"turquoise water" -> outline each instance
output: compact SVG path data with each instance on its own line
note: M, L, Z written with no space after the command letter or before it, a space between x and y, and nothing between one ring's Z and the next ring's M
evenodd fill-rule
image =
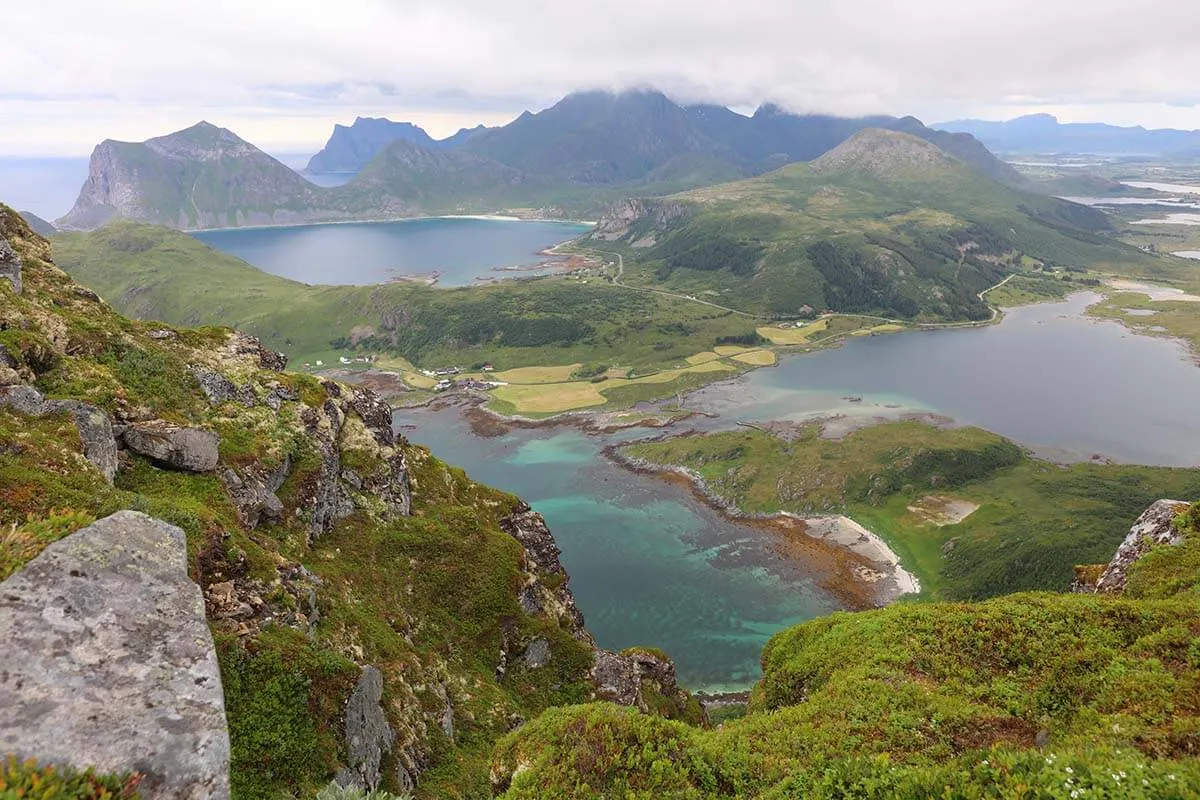
M604 445L646 432L591 436L572 428L515 429L497 438L476 437L457 409L397 411L404 434L481 481L522 496L546 516L558 542L581 610L601 646L617 649L637 644L661 646L676 659L682 683L696 689L744 689L758 677L761 648L771 633L839 607L811 568L780 556L774 533L733 523L697 501L686 489L618 467L602 455ZM1084 458L1097 454L1128 462L1179 466L1200 465L1200 371L1177 342L1132 335L1119 325L1080 317L1090 297L1077 295L1066 302L1016 309L995 327L854 339L841 349L785 357L778 368L757 370L739 379L705 388L685 398L685 405L718 414L716 420L690 419L686 427L726 429L739 420L801 419L827 415L885 419L916 411L939 413L999 432L1053 457Z
M662 647L675 658L680 679L689 687L717 691L747 689L760 674L758 659L765 639L778 630L839 608L837 600L815 583L821 576L778 555L776 534L733 523L694 498L686 489L625 470L602 457L600 450L609 440L568 428L517 430L496 438L474 437L457 409L396 412L397 423L415 426L401 431L413 441L430 447L441 459L465 467L472 478L520 495L545 516L563 553L572 588L590 630L604 647L619 649L639 644Z
M490 280L521 275L542 274L549 270L512 272L501 268L540 264L551 259L537 254L551 246L577 237L591 227L572 223L460 218L428 218L392 222L307 225L267 228L246 228L199 232L192 234L208 245L238 257L268 273L311 284L364 285L383 283L407 276L424 276L437 271L441 286L466 286L478 280Z

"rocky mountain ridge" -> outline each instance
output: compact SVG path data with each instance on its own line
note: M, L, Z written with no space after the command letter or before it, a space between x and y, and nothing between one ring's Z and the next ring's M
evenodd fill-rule
M326 147L311 160L308 171L335 170L360 172L349 184L330 188L317 187L231 132L206 123L141 143L104 142L94 151L88 178L74 207L57 225L66 230L89 230L116 216L183 229L362 219L384 219L433 214L539 209L541 214L576 215L592 212L610 201L636 194L661 194L756 175L794 161L814 159L866 127L880 127L906 132L924 139L997 180L1018 185L1023 179L968 135L931 130L913 117L870 117L857 119L791 114L767 105L750 118L718 106L682 106L656 91L578 92L537 113L526 112L504 127L468 129L439 142L414 125L360 117L351 127L337 125Z

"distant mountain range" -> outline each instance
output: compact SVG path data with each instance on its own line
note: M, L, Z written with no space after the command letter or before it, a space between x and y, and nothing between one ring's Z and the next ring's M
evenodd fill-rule
M233 133L207 123L141 143L103 142L93 153L89 176L73 209L57 223L64 229L91 229L116 216L188 229L508 210L537 216L590 216L613 201L633 195L661 195L759 174L787 163L814 159L866 127L902 131L930 142L984 174L1015 186L1024 179L969 134L932 130L913 117L880 116L849 119L822 115L794 115L767 104L749 118L717 105L680 106L658 91L641 90L615 94L596 91L574 93L539 113L525 113L504 127L468 129L439 142L415 125L361 117L351 126L337 126L326 147L309 162L309 172L358 171L356 178L343 186L320 188Z
M1200 131L1169 129L1147 129L1143 127L1123 127L1100 123L1061 123L1051 114L1034 114L1007 121L960 120L935 124L936 128L947 131L970 134L992 150L1005 154L1018 153L1120 155L1137 155L1188 158L1200 157Z

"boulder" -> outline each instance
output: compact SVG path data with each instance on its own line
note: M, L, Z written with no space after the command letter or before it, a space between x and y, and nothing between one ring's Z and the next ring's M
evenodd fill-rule
M4 237L0 235L0 278L7 279L12 286L14 292L19 295L23 290L22 275L22 263L20 258Z
M199 587L188 578L184 531L137 512L121 511L54 543L0 586L0 640L5 643L0 679L0 751L47 763L89 767L108 773L142 772L141 797L194 799L229 798L228 766L230 749L219 669Z
M123 437L126 446L134 452L150 459L160 466L185 471L201 473L216 470L219 458L219 437L213 432L195 428L175 426L160 420L131 424L125 431Z
M70 413L81 438L84 456L99 469L108 483L113 483L118 464L117 443L111 420L102 410L88 404L72 400L48 400L33 386L19 384L0 386L0 407L7 407L19 413L34 417L41 417L57 413Z
M93 406L77 401L49 401L56 410L65 410L72 414L81 438L85 457L99 469L109 484L113 482L118 466L118 450L112 422L105 413Z

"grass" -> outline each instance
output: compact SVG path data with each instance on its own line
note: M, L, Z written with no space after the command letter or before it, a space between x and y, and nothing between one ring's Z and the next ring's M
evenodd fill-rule
M697 189L658 202L682 206L686 212L667 225L656 223L653 203L645 218L631 222L627 238L603 246L624 249L627 282L716 299L721 304L752 313L796 317L807 307L924 321L985 320L990 312L977 295L1009 273L1029 271L1035 265L1082 265L1114 273L1167 275L1178 267L1120 242L1104 213L1005 186L949 158L935 158L921 171L886 163L819 168L801 162L746 180ZM933 148L897 133L887 136L917 151ZM637 250L627 243L653 232L657 244Z
M1091 464L1064 467L1033 459L1002 437L974 428L942 430L917 422L895 422L860 429L837 441L820 438L814 423L794 443L754 430L681 437L629 447L630 454L659 464L684 466L702 475L712 492L749 512L787 511L811 515L844 513L883 537L918 579L926 596L971 599L1028 589L1065 590L1071 583L1074 564L1106 561L1126 533L1130 521L1157 497L1200 496L1200 470ZM980 507L960 523L940 526L908 507L931 495L967 501Z
M54 237L54 256L72 277L96 290L125 315L183 325L231 325L261 338L267 345L291 355L293 365L319 360L335 366L339 355L370 353L401 360L400 370L491 363L500 371L524 367L551 367L600 362L644 369L664 366L710 347L720 337L746 334L747 322L728 312L661 295L634 292L599 280L586 284L561 278L509 281L490 286L438 289L412 285L348 286L310 286L266 274L240 260L211 249L189 235L159 227L115 221L92 233L65 233Z
M808 344L812 337L827 330L829 325L829 320L821 319L807 324L800 328L791 327L787 328L781 328L774 326L765 326L757 329L758 334L769 340L775 345L790 346Z
M824 617L775 635L763 651L764 679L754 691L747 715L707 731L603 704L552 709L498 743L492 765L508 800L570 796L715 798L720 797L809 798L1028 797L1069 799L1073 797L1184 798L1198 785L1196 705L1177 701L1195 690L1200 673L1188 650L1199 618L1196 605L1185 598L1151 601L1037 593L1016 595L976 604L898 604L882 610Z
M600 392L597 384L586 382L573 382L571 383L522 385L512 384L495 388L491 394L497 401L510 405L516 413L547 414L603 405L608 401Z
M517 384L537 384L566 382L570 380L574 372L583 366L580 362L565 365L553 366L539 366L518 368L496 373L492 376L494 380Z
M777 360L776 354L772 351L768 350L755 350L738 354L733 356L733 360L754 366L770 366L775 364Z

